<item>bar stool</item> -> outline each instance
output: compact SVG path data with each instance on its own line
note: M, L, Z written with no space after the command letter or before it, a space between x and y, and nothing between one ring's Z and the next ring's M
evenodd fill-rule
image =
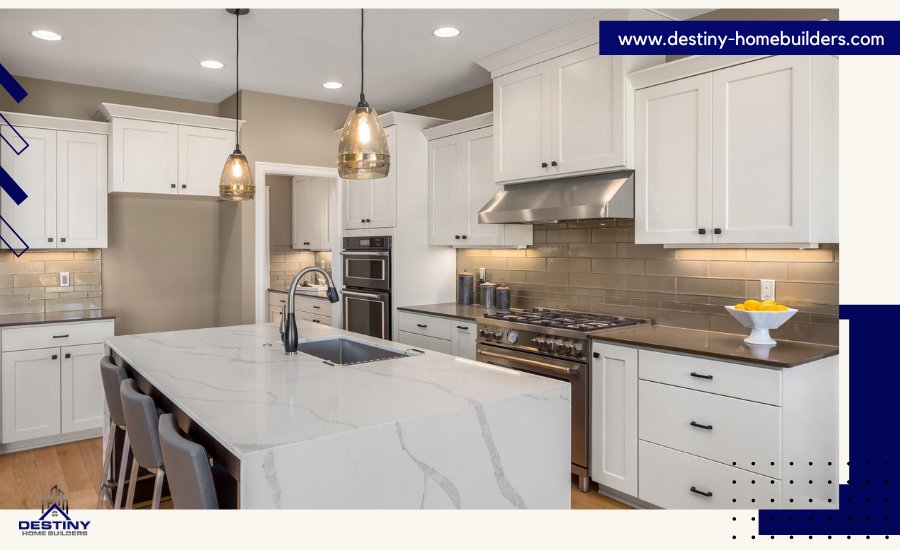
M135 487L138 477L138 468L142 467L156 475L153 495L152 508L159 510L163 484L165 477L164 463L160 447L158 427L159 419L156 407L152 398L139 392L133 379L125 379L120 386L121 399L132 447L134 458L132 465L126 508L133 508Z
M159 419L159 436L162 454L166 468L172 500L176 509L219 509L219 504L212 472L206 450L200 445L184 437L176 425L175 418L173 414L164 414Z
M97 509L101 507L108 483L108 475L112 466L112 458L114 447L114 433L117 427L125 433L120 471L117 480L116 500L114 505L114 509L120 509L123 500L124 482L130 451L130 442L123 410L120 390L121 382L129 378L124 368L114 363L109 356L103 356L100 361L102 382L110 417L109 433L107 440L97 504Z

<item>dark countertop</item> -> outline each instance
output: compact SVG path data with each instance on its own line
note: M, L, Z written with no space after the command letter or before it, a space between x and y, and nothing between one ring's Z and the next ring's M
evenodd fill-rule
M297 290L299 291L295 291L295 296L300 296L320 299L327 300L327 298L325 290L315 291L301 291ZM287 295L288 289L269 288L268 291Z
M67 322L74 322L96 320L115 319L117 315L107 310L85 310L83 311L71 311L39 313L0 314L0 328L22 325L45 324Z
M407 311L422 314L453 318L471 321L475 321L483 317L485 313L493 313L495 309L486 309L476 305L464 306L453 303L444 303L442 304L437 304L413 306L407 306L397 307L398 311Z
M652 325L632 328L617 329L590 333L589 337L596 340L675 352L767 366L787 368L800 365L839 354L839 347L784 340L777 340L778 344L772 347L747 345L743 340L746 335Z

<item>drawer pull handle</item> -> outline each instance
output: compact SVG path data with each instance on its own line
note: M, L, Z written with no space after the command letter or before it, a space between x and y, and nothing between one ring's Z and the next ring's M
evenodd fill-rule
M713 426L712 425L708 425L700 424L694 421L691 421L690 424L691 426L707 430L712 430Z
M315 319L311 321L314 323L318 323L322 322L319 320L315 320Z
M51 337L55 339L64 338L68 338L69 336L69 334L64 334L62 335L55 335Z
M320 306L316 305L311 306L315 309L321 309Z
M690 372L690 376L697 378L708 380L712 380L713 379L713 375L700 374L695 372Z
M459 324L456 328L461 330L465 330L467 331L469 327L465 326L460 326Z
M51 356L51 360L56 360L58 359L58 355L55 354Z
M417 324L416 326L420 328L427 328L428 325L426 324Z
M710 491L705 492L697 489L696 487L692 486L690 489L691 492L703 496L708 497L712 497L713 493Z

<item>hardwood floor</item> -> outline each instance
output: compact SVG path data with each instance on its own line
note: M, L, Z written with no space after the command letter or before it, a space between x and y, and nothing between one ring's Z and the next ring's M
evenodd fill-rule
M100 437L81 441L9 454L0 455L0 509L40 509L42 499L47 497L52 486L57 485L64 491L71 509L93 509L96 505L97 493L100 477L102 444ZM573 509L629 509L626 505L597 493L595 483L590 493L581 493L573 481L571 492Z

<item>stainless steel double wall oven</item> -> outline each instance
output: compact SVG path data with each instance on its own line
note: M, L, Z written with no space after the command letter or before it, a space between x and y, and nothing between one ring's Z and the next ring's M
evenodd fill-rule
M342 291L344 326L345 330L389 340L391 336L391 236L370 236L366 237L344 237L342 255L344 284Z

